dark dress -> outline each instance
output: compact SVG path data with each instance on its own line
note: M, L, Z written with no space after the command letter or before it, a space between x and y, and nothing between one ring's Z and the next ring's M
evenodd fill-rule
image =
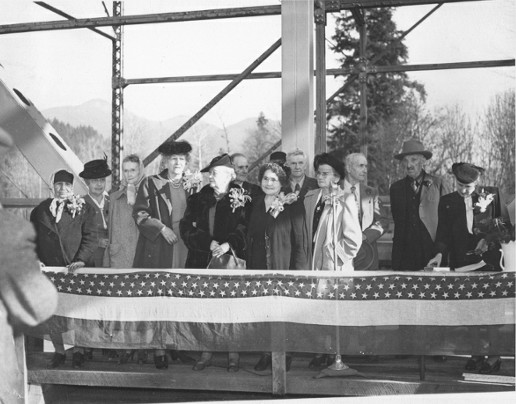
M466 209L463 197L457 191L441 197L439 205L439 218L436 239L436 251L443 254L442 265L456 268L476 263L483 259L487 263L496 269L500 269L499 264L500 254L497 247L488 251L481 256L473 254L466 253L475 249L478 243L484 236L484 234L477 232L479 222L486 219L488 220L501 216L501 208L500 197L498 188L492 187L482 187L486 193L494 194L494 199L487 207L485 212L480 212L478 208L473 210L473 234L469 233L467 228ZM472 195L472 202L473 208L478 200L479 194L475 191Z
M190 196L187 201L187 205L184 217L180 222L180 233L183 240L188 249L188 253L185 268L206 268L211 258L210 244L214 240L220 244L228 242L239 258L245 259L247 223L251 207L250 201L243 207L239 207L233 211L228 193L217 202L214 194L214 190L207 184L197 193ZM209 223L210 211L211 207L215 207L213 228L211 232ZM230 188L241 188L236 185L230 184Z
M103 210L97 205L91 196L88 194L83 196L85 201L92 209L94 213L94 218L93 218L96 237L97 247L89 261L85 265L89 267L102 267L105 253L105 248L99 246L100 240L109 238L108 229L109 208L110 204L109 198L107 196L103 196L104 200Z
M88 262L98 245L96 235L94 224L94 211L86 202L81 212L77 213L74 218L65 208L58 224L49 209L52 199L49 198L36 207L31 213L30 220L34 225L36 232L36 249L39 260L47 266L66 266L71 263L77 261Z
M270 214L265 211L265 195L261 195L254 203L251 215L249 222L247 240L248 247L247 260L247 269L306 269L306 259L303 246L303 215L294 213L297 211L290 205L284 205L284 210L275 218Z

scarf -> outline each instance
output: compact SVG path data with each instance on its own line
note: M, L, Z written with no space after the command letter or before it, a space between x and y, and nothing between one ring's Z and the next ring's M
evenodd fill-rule
M51 213L56 220L56 224L57 222L58 224L61 219L64 208L66 204L64 199L57 198L53 198L53 199L49 207L49 209Z
M121 184L122 188L125 188L127 199L127 204L132 206L135 204L137 192L141 183L145 176L144 166L142 161L140 159L139 170L139 175L134 184L129 184L125 178L123 178Z

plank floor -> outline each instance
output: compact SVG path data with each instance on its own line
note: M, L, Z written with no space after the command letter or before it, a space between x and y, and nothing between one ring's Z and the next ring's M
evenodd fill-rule
M61 403L131 403L140 402L153 403L226 400L264 400L278 398L272 395L271 371L257 372L252 368L259 358L257 353L241 354L240 372L230 374L226 370L227 356L219 353L214 356L213 365L200 372L192 371L192 364L184 364L178 361L172 362L167 370L159 370L154 367L151 354L149 363L140 365L132 361L121 366L116 359L110 360L99 350L95 350L93 360L87 361L83 369L76 370L71 367L71 353L67 352L67 362L59 369L47 369L47 363L51 357L52 353L31 353L27 354L28 378L30 384L42 386L40 392L46 404ZM345 358L345 362L360 373L352 377L332 377L318 378L319 372L307 368L311 355L295 354L291 370L287 374L287 394L284 398L353 396L373 396L380 395L515 391L514 384L467 382L462 379L465 358L449 356L446 362L436 362L427 356L425 380L420 381L418 357L410 357L403 359L391 357L380 357L378 362L370 362L362 357ZM498 375L515 377L514 358L504 359ZM197 358L199 353L191 353L190 357ZM32 399L31 403L39 402Z

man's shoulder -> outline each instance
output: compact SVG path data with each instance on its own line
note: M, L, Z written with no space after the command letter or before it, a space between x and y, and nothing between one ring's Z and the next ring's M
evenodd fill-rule
M405 182L405 178L401 178L403 179L398 180L391 184L390 188L391 192L392 190L396 190L402 188Z
M318 184L316 178L311 177L307 176L305 176L305 182L307 186L315 187L312 189L314 189L318 188Z

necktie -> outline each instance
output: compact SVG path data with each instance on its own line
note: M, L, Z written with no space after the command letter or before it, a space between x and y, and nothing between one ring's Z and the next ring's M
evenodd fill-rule
M353 193L355 200L356 205L357 205L359 221L361 223L362 216L361 213L361 208L360 204L356 191L356 187L353 185L351 188L351 192Z
M298 192L300 191L300 187L299 183L296 183L295 188L296 189L293 191Z
M464 200L466 211L466 215L467 229L470 234L473 234L472 228L473 226L473 209L472 200L471 196L467 196L469 197L464 198Z

